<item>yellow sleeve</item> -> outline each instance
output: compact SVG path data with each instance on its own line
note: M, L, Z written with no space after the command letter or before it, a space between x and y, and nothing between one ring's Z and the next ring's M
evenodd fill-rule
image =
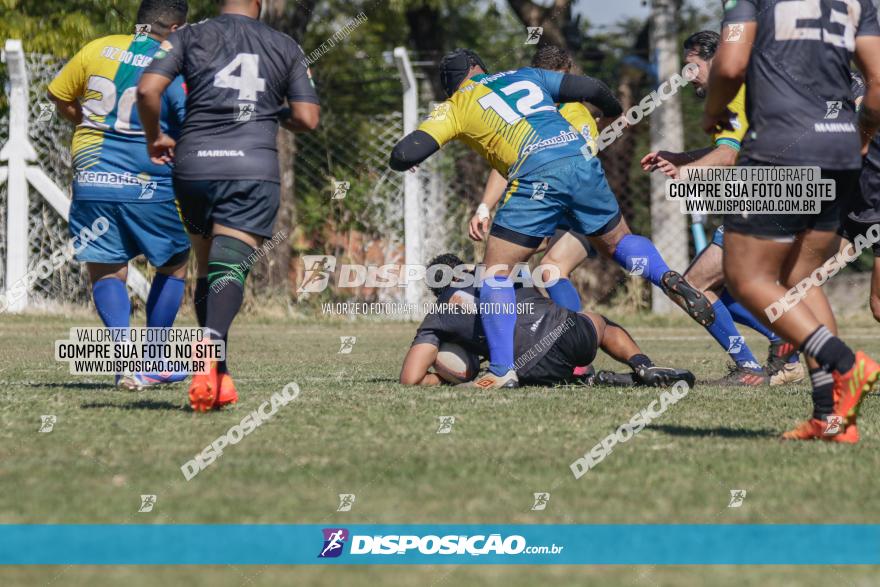
M425 132L435 139L440 146L456 138L459 134L460 130L453 102L449 100L437 104L427 118L419 125L418 130Z
M595 139L598 135L598 127L595 119L585 105L581 103L572 102L563 104L558 108L561 115L579 132L583 135L585 139Z
M84 96L86 89L87 72L86 67L87 53L92 49L92 42L85 46L71 59L67 63L49 85L48 90L52 95L64 101L72 102Z
M714 135L714 145L717 146L725 145L739 151L743 140L748 129L748 122L746 118L745 107L745 97L746 89L744 83L736 96L728 105L728 109L734 114L731 120L733 126L733 130L725 130Z
M599 134L597 122L589 110L583 103L575 102L561 104L559 108L560 114L584 137L594 155L598 152L596 144L596 140Z

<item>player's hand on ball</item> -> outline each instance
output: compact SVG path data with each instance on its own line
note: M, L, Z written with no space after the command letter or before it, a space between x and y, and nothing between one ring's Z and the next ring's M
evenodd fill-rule
M164 133L160 133L156 140L148 144L148 153L152 162L158 165L161 165L173 161L174 155L174 148L177 142L172 138Z

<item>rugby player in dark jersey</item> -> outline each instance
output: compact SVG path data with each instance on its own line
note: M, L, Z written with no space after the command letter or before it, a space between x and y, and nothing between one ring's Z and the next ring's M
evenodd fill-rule
M862 171L860 177L858 195L850 199L850 204L842 221L841 234L852 243L858 235L866 235L871 226L880 224L880 132L871 141L867 153L863 160ZM874 260L870 300L870 308L875 319L880 323L880 242L873 242ZM853 94L858 110L864 97L865 87L864 78L853 72Z
M278 123L291 132L308 132L317 127L321 110L302 49L292 38L260 22L261 0L222 0L220 16L180 29L163 43L138 85L138 108L147 139L148 152L155 163L174 163L174 186L183 219L197 257L198 280L194 295L199 324L207 328L213 339L225 339L243 300L245 280L257 250L266 238L272 237L280 199L279 164L276 147ZM237 401L237 393L224 361L212 364L209 373L194 375L188 393L193 410L204 411ZM176 142L161 132L158 124L161 94L176 75L183 75L187 88L187 114L180 137Z
M656 366L639 348L625 329L599 314L573 311L556 304L528 283L515 289L517 319L514 335L515 362L520 382L531 385L550 385L585 380L572 374L575 366L591 364L599 347L615 359L630 366L632 374L599 373L597 384L667 386L683 380L692 388L695 380L690 371ZM428 314L421 324L405 358L399 382L409 385L435 385L443 382L438 375L429 372L442 342L454 342L482 358L489 358L489 346L481 324L479 290L472 285L454 282L430 288L437 298L438 305L435 311ZM428 271L434 273L429 283L443 283L444 268L464 268L464 262L454 255L444 254L430 261Z
M861 164L860 145L864 150L880 125L880 25L872 0L811 0L800 2L769 0L732 0L727 3L721 43L712 65L703 129L712 134L729 121L727 105L746 80L747 117L751 124L738 164L744 166L816 166L822 168L822 178L836 181L836 200L823 202L819 214L728 215L725 219L724 272L730 291L755 315L770 326L768 309L784 297L787 291L809 276L838 251L840 215L857 188ZM772 322L773 330L804 351L811 371L814 410L811 418L782 436L793 440L820 439L850 443L858 442L856 418L861 401L880 374L880 365L860 351L854 352L837 336L834 315L821 287L810 287L804 298ZM853 56L869 83L858 121L850 91L849 64Z

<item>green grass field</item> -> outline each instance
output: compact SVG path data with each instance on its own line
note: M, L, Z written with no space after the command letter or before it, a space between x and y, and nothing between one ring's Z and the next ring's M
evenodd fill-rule
M873 484L880 466L880 402L875 394L866 400L860 420L862 442L856 446L780 442L776 436L809 413L809 387L734 389L698 385L689 395L578 481L567 466L659 395L656 390L570 387L477 392L445 388L408 389L395 383L400 361L415 327L405 323L301 321L245 318L234 326L230 350L241 402L237 409L203 415L187 410L185 384L135 394L114 389L109 377L71 376L53 357L53 340L66 338L69 327L97 325L95 318L83 317L5 316L0 323L0 523L319 523L880 523L880 499ZM2 585L412 585L773 585L880 585L878 568L680 567L231 567L89 567L7 568L0 570ZM630 331L655 362L689 368L703 381L725 373L725 357L700 328L682 321L651 321ZM303 390L296 399L188 483L179 467L291 380ZM844 323L844 338L872 353L880 354L875 323L866 320ZM534 491L552 493L546 511L530 511ZM357 495L352 511L336 512L340 492ZM153 512L138 513L141 493L158 495ZM727 508L732 488L748 491L741 508ZM358 337L351 354L338 354L340 335ZM58 417L52 433L38 433L41 414ZM436 434L440 416L456 417L451 434ZM763 359L767 344L755 337L747 339ZM602 356L596 366L613 369L613 362ZM630 327L633 317L615 317Z

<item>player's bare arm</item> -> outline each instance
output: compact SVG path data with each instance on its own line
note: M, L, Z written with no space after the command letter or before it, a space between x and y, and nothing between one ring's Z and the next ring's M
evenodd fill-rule
M52 94L52 91L47 91L47 98L54 103L59 114L67 120L75 124L79 124L82 119L82 110L79 102L75 100L70 101L66 101Z
M872 139L880 128L880 37L864 35L856 37L855 53L854 57L857 65L862 73L866 84L865 95L860 108L859 123L862 142L862 155L867 154L868 146Z
M301 133L310 132L316 130L320 121L320 105L308 102L294 102L290 101L290 116L281 118L281 126L287 130L294 133Z
M482 242L489 229L490 211L495 207L502 197L507 185L507 179L499 172L493 169L487 179L481 202L469 223L469 236L472 240Z
M716 147L686 154L687 155L694 153L703 153L703 155L683 164L676 164L661 157L658 158L651 170L655 170L660 171L671 178L676 179L681 177L684 169L688 167L712 167L731 166L735 164L739 153L738 150L726 145L720 145Z
M665 161L675 166L680 166L692 163L710 152L712 147L686 152L655 151L649 153L642 158L640 163L644 171L650 172L656 170L658 165L661 161Z
M158 165L173 161L175 140L161 132L160 122L162 94L172 81L168 76L152 73L145 73L141 77L137 87L137 100L138 112L145 135L148 152L152 161Z
M438 353L438 347L432 344L426 343L419 343L412 346L407 353L405 357L399 378L399 382L404 385L419 385L428 386L439 385L444 383L438 375L429 372L430 367L434 364Z
M715 56L710 72L708 94L701 128L710 135L721 129L730 129L730 112L727 106L735 97L744 82L757 29L756 22L741 23L742 29L735 42L723 40L731 38L731 25L725 26L722 32L722 41Z

